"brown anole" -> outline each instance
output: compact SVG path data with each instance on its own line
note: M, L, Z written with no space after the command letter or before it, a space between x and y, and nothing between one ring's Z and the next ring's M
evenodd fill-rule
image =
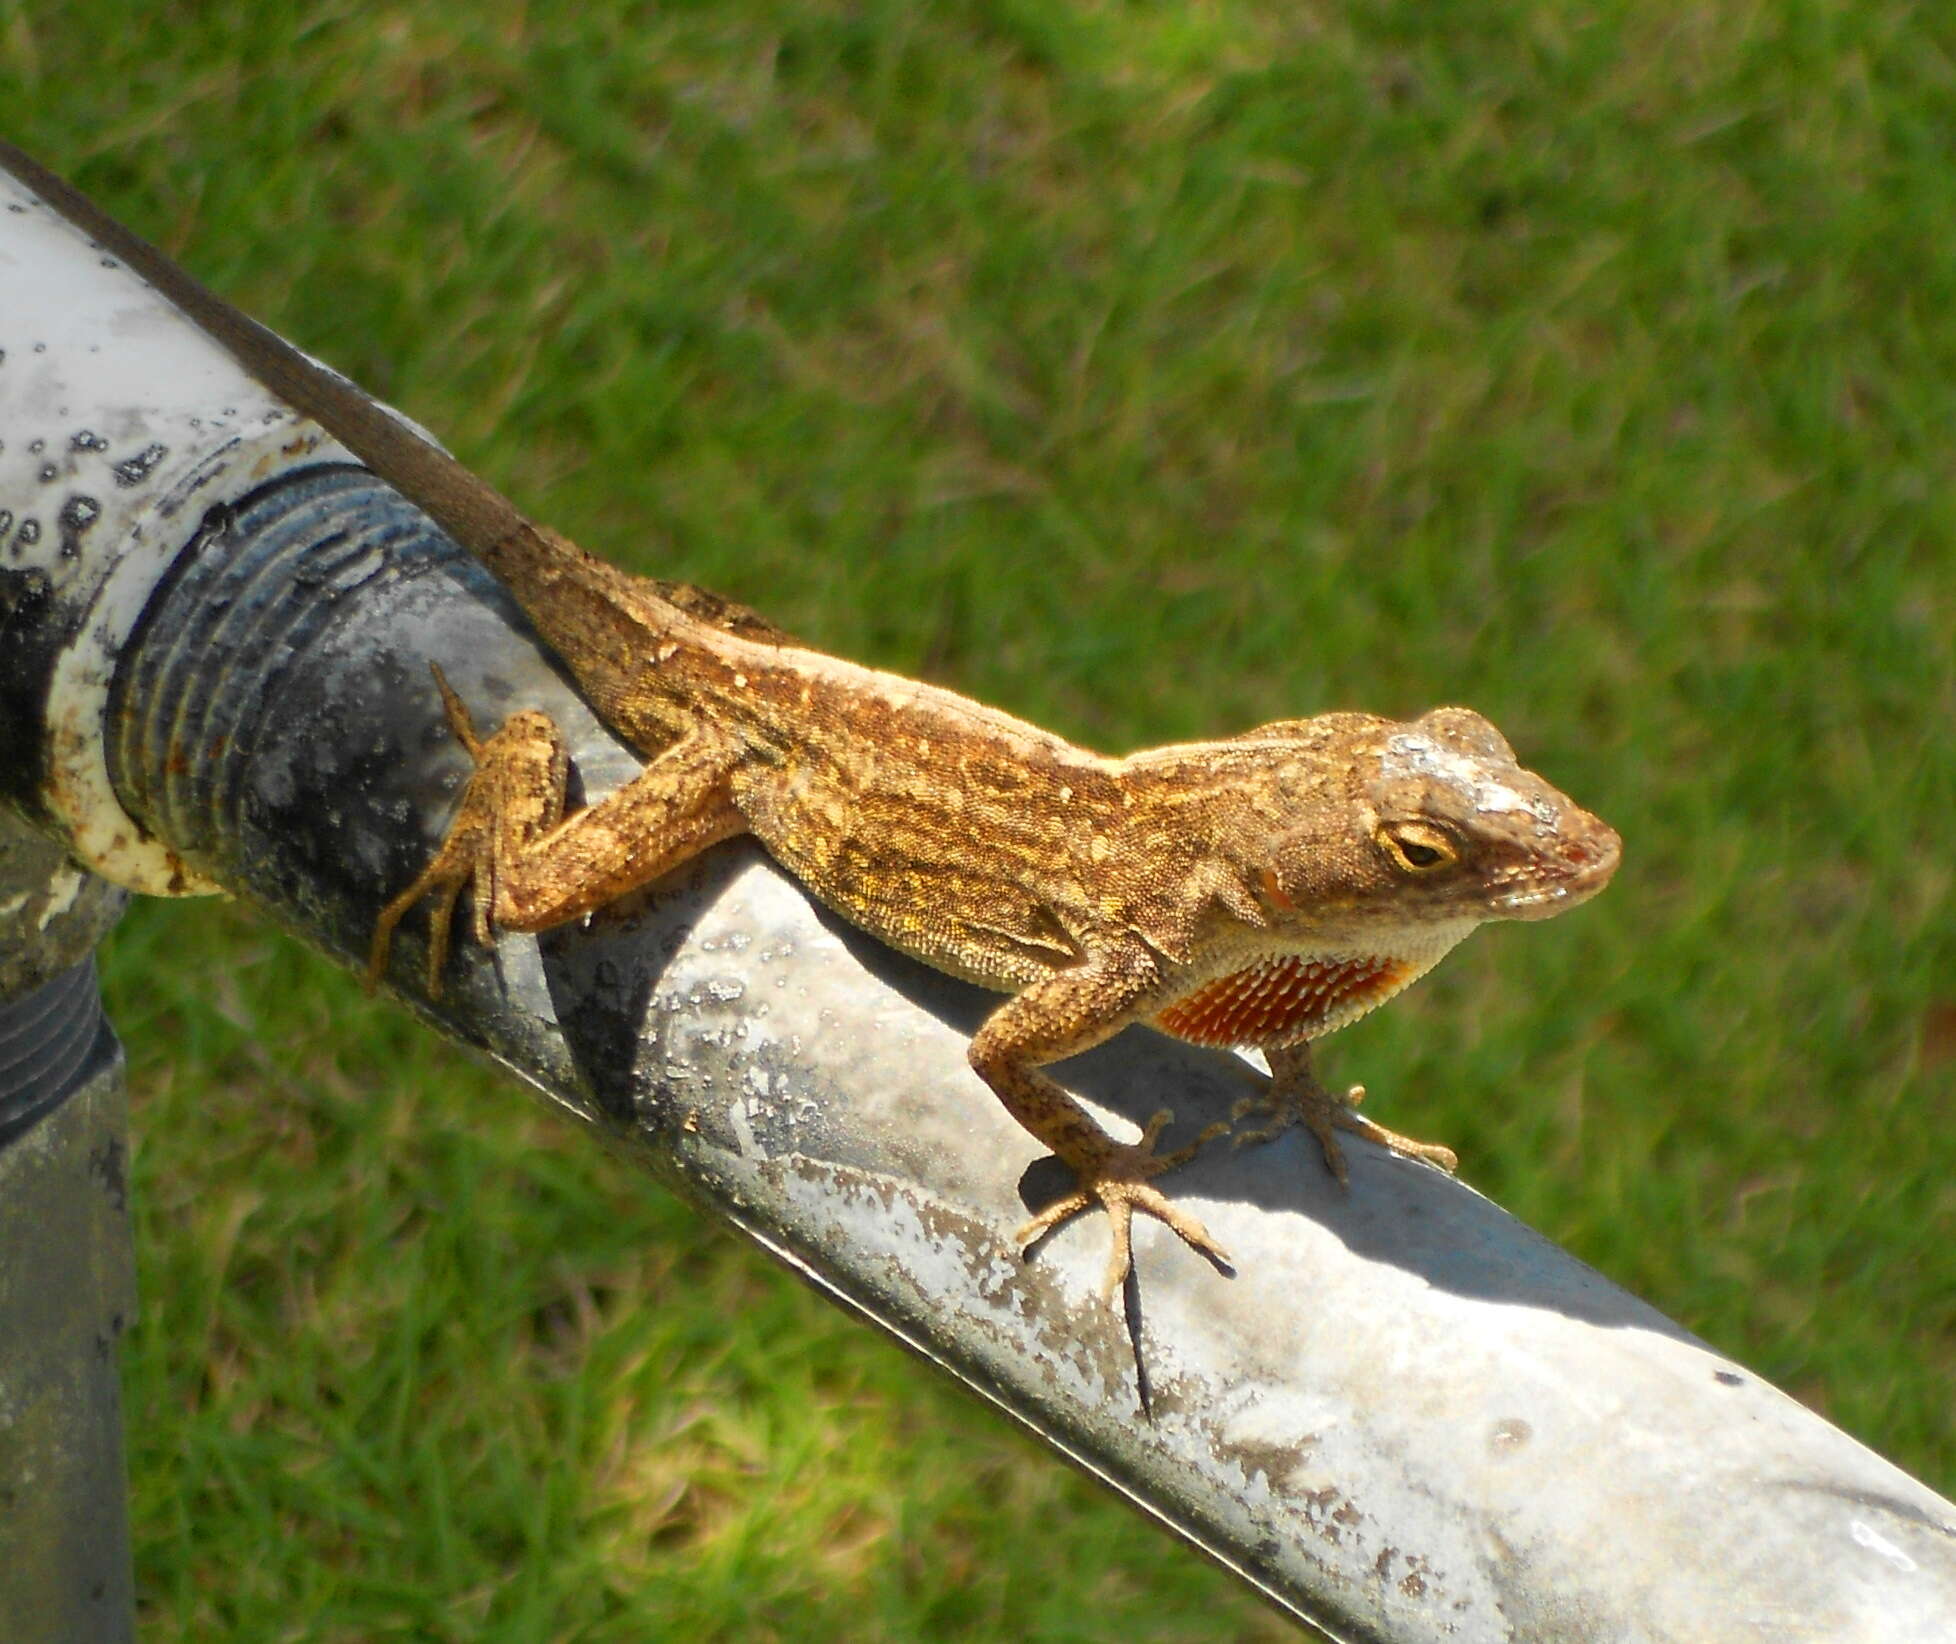
M1329 1169L1345 1179L1339 1128L1452 1169L1453 1154L1374 1126L1316 1080L1310 1044L1393 996L1484 921L1549 917L1599 892L1619 861L1617 834L1517 762L1496 728L1472 710L1445 706L1403 723L1352 712L1276 722L1227 738L1107 758L947 690L805 649L742 608L690 587L629 576L539 525L405 423L220 298L17 149L0 143L0 161L116 258L126 261L276 394L323 426L484 562L509 589L606 723L648 761L641 774L601 802L565 815L566 746L546 715L518 711L485 739L437 672L448 717L476 768L431 863L379 916L369 969L380 977L396 922L433 895L428 987L438 991L454 903L471 886L475 935L538 931L589 913L720 841L749 832L821 902L875 937L939 969L1008 994L971 1040L969 1062L1018 1122L1073 1169L1078 1186L1016 1233L1022 1247L1096 1203L1113 1218L1108 1291L1127 1273L1132 1212L1150 1213L1216 1261L1227 1259L1205 1228L1152 1184L1226 1125L1171 1151L1156 1151L1166 1110L1130 1145L1113 1140L1045 1069L1139 1022L1200 1044L1264 1050L1271 1068L1258 1137L1300 1122L1316 1134Z

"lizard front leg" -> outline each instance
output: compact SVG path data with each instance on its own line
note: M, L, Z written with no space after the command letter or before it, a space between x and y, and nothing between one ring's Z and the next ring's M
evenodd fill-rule
M1348 1185L1348 1169L1335 1130L1342 1129L1366 1137L1394 1151L1434 1163L1450 1173L1457 1169L1457 1155L1445 1146L1421 1142L1378 1125L1354 1111L1365 1095L1364 1086L1354 1085L1341 1097L1328 1090L1317 1076L1308 1040L1291 1045L1265 1047L1272 1075L1260 1094L1238 1103L1234 1115L1238 1119L1260 1112L1268 1122L1263 1127L1236 1135L1234 1147L1269 1140L1294 1125L1303 1124L1318 1139L1328 1171L1343 1185Z
M1102 1291L1111 1298L1131 1266L1131 1220L1136 1209L1158 1218L1192 1246L1224 1265L1229 1259L1199 1220L1176 1208L1149 1180L1192 1157L1205 1143L1229 1127L1221 1123L1208 1127L1191 1144L1157 1155L1154 1144L1173 1116L1166 1108L1153 1114L1137 1144L1117 1144L1041 1066L1092 1048L1127 1023L1156 982L1152 962L1138 944L1090 955L1084 964L1037 981L991 1013L972 1040L968 1059L1015 1119L1075 1171L1079 1186L1016 1231L1013 1239L1025 1250L1073 1215L1097 1205L1107 1210L1113 1223L1113 1245Z
M370 988L385 971L393 930L404 915L429 894L438 897L430 921L428 992L439 997L454 907L464 887L472 887L473 928L478 941L489 946L496 928L532 932L570 921L668 872L712 844L746 831L746 821L733 803L728 778L739 762L739 749L719 731L704 724L658 752L639 775L607 798L568 817L564 815L568 757L561 733L547 715L531 709L511 715L488 740L478 739L466 707L439 670L431 665L451 727L476 765L442 843L424 871L383 909L376 922L368 969Z

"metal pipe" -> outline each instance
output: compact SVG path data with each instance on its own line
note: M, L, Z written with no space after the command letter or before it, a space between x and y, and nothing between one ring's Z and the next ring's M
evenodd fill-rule
M754 849L735 845L585 924L458 951L439 1003L408 982L403 997L430 1023L485 1052L828 1294L936 1364L1287 1610L1343 1640L1945 1640L1956 1627L1956 1508L1455 1182L1424 1166L1353 1144L1350 1193L1328 1182L1307 1138L1203 1156L1168 1181L1238 1258L1234 1276L1219 1275L1156 1227L1137 1228L1138 1277L1119 1312L1097 1300L1106 1228L1084 1217L1021 1263L1008 1233L1063 1184L966 1067L964 1045L994 999L910 962L831 919ZM484 725L516 707L542 707L566 727L586 792L600 793L637 769L528 638L506 600L419 515L358 468L300 461L208 513L180 559L158 551L154 594L102 660L101 767L118 806L197 877L227 887L343 961L360 962L377 905L425 860L466 764L444 730L426 664L437 661ZM1187 1128L1226 1115L1247 1078L1242 1064L1133 1030L1061 1071L1101 1118L1119 1128L1166 1104ZM8 358L43 322L10 290L0 322ZM58 361L72 410L93 387L89 360ZM0 439L35 411L0 390ZM418 931L407 931L393 975L418 976ZM1136 1419L1145 1374L1151 1419Z
M124 894L77 872L57 847L0 810L0 1632L13 1644L115 1643L133 1638L133 1592L115 1342L135 1314L134 1265L126 1201L127 1118L122 1056L102 1014L90 949L124 902Z

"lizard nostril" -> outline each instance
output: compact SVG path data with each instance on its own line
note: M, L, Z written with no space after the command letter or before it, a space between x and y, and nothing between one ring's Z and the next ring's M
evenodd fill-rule
M1599 827L1595 833L1572 836L1562 842L1559 853L1563 861L1574 870L1585 871L1601 868L1613 863L1619 852L1619 841L1613 831Z

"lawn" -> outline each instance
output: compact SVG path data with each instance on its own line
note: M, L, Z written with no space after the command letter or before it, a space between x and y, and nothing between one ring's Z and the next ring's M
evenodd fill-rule
M1072 3L791 3L153 7L121 17L0 0L0 100L12 135L265 320L411 412L536 515L634 568L705 582L838 653L938 680L1113 751L1342 706L1399 714L1462 701L1492 716L1530 763L1622 831L1627 862L1606 896L1562 921L1484 933L1406 997L1327 1047L1330 1074L1364 1080L1383 1121L1457 1146L1466 1177L1563 1244L1946 1493L1956 1489L1956 1199L1946 1121L1956 1072L1956 461L1956 14L1895 0ZM138 905L104 950L110 1003L131 1058L142 1317L125 1350L144 1641L1179 1640L1294 1636L1245 1593L749 1251L286 938L220 902Z

